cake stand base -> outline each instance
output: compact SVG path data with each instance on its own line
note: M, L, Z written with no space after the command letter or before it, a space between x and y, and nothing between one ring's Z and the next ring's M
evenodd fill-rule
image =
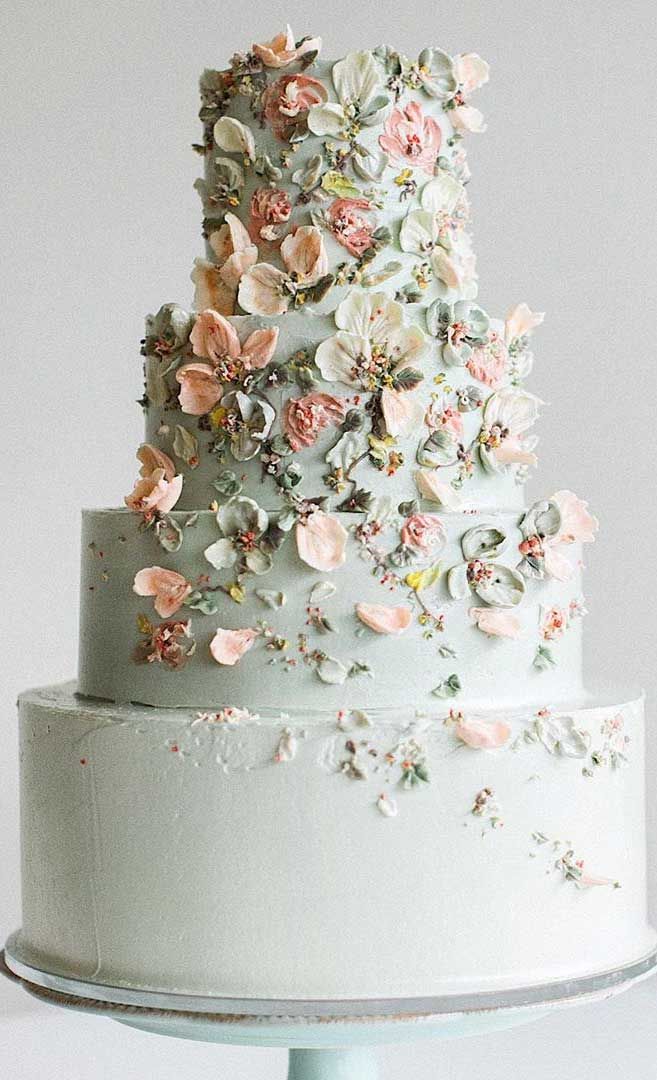
M378 1070L373 1047L386 1043L410 1042L422 1038L458 1038L507 1029L541 1018L553 1009L605 999L627 989L657 971L657 951L624 966L595 975L536 986L434 998L324 1001L277 1001L202 997L95 984L59 976L30 966L20 959L17 935L11 937L0 959L0 972L19 983L36 998L59 1007L104 1016L141 1031L204 1042L290 1048L288 1080L377 1080Z

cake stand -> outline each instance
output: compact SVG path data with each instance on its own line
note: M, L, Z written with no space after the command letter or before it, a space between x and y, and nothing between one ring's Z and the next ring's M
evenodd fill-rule
M324 1001L273 1000L213 998L115 987L66 978L30 966L20 959L16 935L11 936L0 959L0 970L38 999L60 1007L105 1016L138 1030L203 1042L290 1048L288 1080L377 1080L377 1063L373 1048L379 1044L408 1042L421 1038L456 1038L502 1030L537 1020L555 1008L604 1000L648 977L657 970L657 950L629 964L596 975L556 981L537 986L431 998Z

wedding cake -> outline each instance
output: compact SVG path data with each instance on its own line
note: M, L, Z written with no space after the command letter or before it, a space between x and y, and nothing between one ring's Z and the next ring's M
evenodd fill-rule
M606 971L641 959L656 946L645 903L643 702L636 694L589 694L582 685L583 550L598 528L585 502L566 488L527 503L524 484L537 462L534 426L542 403L525 385L532 371L532 337L544 317L520 302L498 319L481 307L470 227L466 138L485 129L472 97L489 76L481 57L427 48L412 60L385 46L326 62L318 38L295 39L290 29L201 76L201 197L206 251L191 271L196 294L190 310L169 302L148 318L143 342L145 439L137 451L138 476L122 507L83 513L79 682L32 691L20 697L24 922L11 954L36 969L89 982L203 995L295 999L391 998L522 987Z

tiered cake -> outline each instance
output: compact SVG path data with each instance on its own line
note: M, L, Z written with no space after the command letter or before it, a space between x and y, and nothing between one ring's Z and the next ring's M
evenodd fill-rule
M336 63L320 59L320 41L286 32L201 78L204 178L198 181L207 251L195 264L193 312L169 303L148 319L144 341L146 437L138 452L139 476L124 508L84 512L79 683L27 693L21 700L24 884L24 923L16 945L23 961L52 973L115 985L239 997L332 998L416 996L527 985L597 972L637 960L655 945L645 910L642 701L589 697L582 686L582 544L593 540L598 524L577 495L563 489L527 507L523 483L536 462L533 428L541 402L524 386L532 366L531 336L543 317L521 302L497 320L480 307L471 237L465 136L484 127L470 96L488 79L488 65L474 53L451 57L432 47L411 61L389 48L351 53Z

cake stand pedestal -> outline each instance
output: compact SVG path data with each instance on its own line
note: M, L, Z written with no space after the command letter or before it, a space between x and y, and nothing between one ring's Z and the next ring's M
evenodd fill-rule
M288 1080L376 1080L378 1073L374 1047L387 1043L411 1042L421 1038L452 1038L483 1034L513 1027L538 1019L557 1007L605 1000L653 974L657 968L657 951L624 966L600 974L530 987L430 998L330 1001L281 1001L200 997L107 986L62 977L32 967L20 959L17 938L14 934L0 958L0 971L20 984L36 998L60 1007L108 1017L125 1025L152 1033L204 1042L290 1048Z

